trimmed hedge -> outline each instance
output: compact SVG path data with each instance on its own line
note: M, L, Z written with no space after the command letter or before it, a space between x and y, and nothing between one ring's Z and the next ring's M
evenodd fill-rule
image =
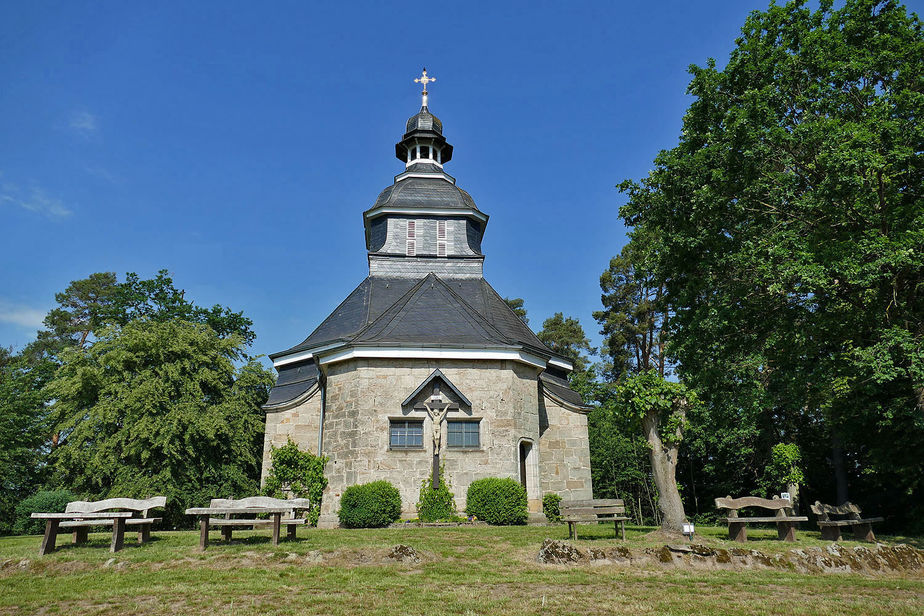
M79 496L65 489L50 491L41 491L21 501L15 508L15 520L12 530L13 534L20 535L28 535L43 534L46 521L41 519L32 519L30 514L39 512L56 513L64 512L67 504L73 501L81 500Z
M560 511L560 504L562 500L561 496L555 493L547 493L543 498L543 511L548 521L555 523L563 521Z
M399 491L390 482L382 480L364 484L353 485L346 489L341 497L338 515L341 526L349 528L374 528L387 526L399 519L401 512L401 500Z
M472 482L468 488L466 513L493 525L516 525L525 524L528 518L527 497L524 487L517 481L507 478L484 478Z

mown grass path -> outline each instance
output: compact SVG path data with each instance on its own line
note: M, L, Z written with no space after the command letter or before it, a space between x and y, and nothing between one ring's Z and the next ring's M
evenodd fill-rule
M924 614L924 574L864 576L853 574L805 575L772 571L695 571L653 566L642 568L612 565L555 566L538 564L535 557L544 538L566 539L565 526L504 528L484 527L335 530L299 529L298 540L271 546L268 532L242 532L226 545L215 532L207 552L198 553L196 532L155 532L153 542L139 547L127 540L125 549L114 555L108 552L109 533L93 534L89 545L72 547L63 536L54 555L38 558L39 537L0 537L0 614L246 615L259 614L467 615L588 614L777 614L786 615ZM757 531L750 546L768 553L797 547L824 546L816 533L802 532L796 546L771 540L776 531ZM606 547L616 545L611 526L583 527L580 547ZM419 563L394 562L382 555L395 544L411 545L422 555ZM645 535L652 529L631 529L627 543L632 550L664 544ZM717 529L704 529L698 540L716 546L730 547Z

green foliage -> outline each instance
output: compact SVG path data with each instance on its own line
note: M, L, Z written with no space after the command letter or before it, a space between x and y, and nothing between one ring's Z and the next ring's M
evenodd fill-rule
M685 116L678 146L658 154L652 173L640 183L622 183L630 198L621 213L633 234L651 240L652 270L671 308L670 351L677 358L684 381L700 392L712 415L725 423L741 413L752 423L747 447L775 443L781 433L801 446L812 485L834 486L828 462L842 441L849 480L859 498L882 493L887 515L920 517L924 471L924 373L924 199L919 188L924 184L924 95L924 36L921 21L896 2L846 0L835 9L832 2L821 2L815 11L799 0L750 14L726 66L692 66L689 93L695 98ZM755 485L763 466L757 458L748 461L749 480ZM774 418L770 435L756 413Z
M264 487L264 495L276 498L286 498L290 495L296 498L310 499L311 507L305 515L312 526L316 526L319 516L323 492L329 482L324 475L324 468L328 460L326 456L316 456L308 452L302 452L292 440L288 439L287 445L280 447L271 446L271 464Z
M342 493L338 515L341 526L349 528L377 528L387 526L395 522L400 518L401 510L401 500L399 491L390 482L382 480L369 483L350 486Z
M788 485L793 484L799 485L805 482L805 476L801 467L801 451L796 443L777 443L772 449L770 460L764 470L764 475L761 482L765 493L774 493L782 488L784 492Z
M588 435L594 498L624 498L627 514L640 524L645 523L660 524L660 514L656 506L656 492L651 483L651 470L649 458L649 446L636 424L630 421L617 409L615 398L615 386L598 386L593 398L598 404L588 417Z
M492 525L512 525L525 524L528 518L526 489L518 482L509 478L484 478L472 482L469 486L467 493L467 504L466 513Z
M253 495L257 493L263 441L264 419L261 409L274 377L254 360L236 369L232 360L242 352L242 339L235 335L222 339L207 325L178 321L149 321L140 318L122 327L103 330L98 341L88 348L65 349L61 355L62 365L47 389L48 398L53 399L52 418L62 440L50 455L54 485L66 486L97 498L120 496L142 498L161 493L167 497L166 525L190 524L183 511L186 507L206 505L210 498Z
M116 274L111 272L91 274L88 278L71 282L66 289L55 296L58 306L50 311L44 321L46 329L38 332L37 340L28 347L30 353L55 357L64 349L70 347L81 347L90 342L106 327L123 326L136 319L143 319L162 322L180 320L207 325L223 338L237 335L246 347L255 339L251 320L220 305L209 308L200 307L185 298L185 291L176 288L167 270L160 270L154 279L142 280L136 273L128 273L124 282L118 282ZM237 350L237 359L246 357L242 350Z
M544 321L542 330L536 334L545 345L560 356L572 361L576 372L585 371L588 366L588 354L592 355L597 351L590 346L590 342L578 320L570 317L565 317L559 312Z
M594 318L602 327L601 333L605 336L603 349L610 362L607 376L613 381L619 381L624 375L656 369L663 377L666 373L666 337L664 329L667 324L667 309L664 300L664 285L657 280L652 271L649 244L644 235L637 233L622 250L619 256L612 258L608 268L600 277L600 285L603 292L601 299L604 309L593 313Z
M38 358L33 360L24 355L12 355L5 349L0 349L0 534L8 534L12 529L15 505L34 492L45 479L44 455L49 435L48 415L46 407L47 398L42 389L54 373L55 365L46 359Z
M524 300L521 298L504 298L504 300L514 313L527 325L529 324L529 320L527 317L527 311L524 306Z
M50 513L57 513L64 512L67 504L80 499L77 495L66 489L50 491L45 490L39 491L18 503L15 508L15 521L12 528L13 534L22 535L30 534L34 535L44 533L45 520L30 518L31 514L39 512Z
M445 479L445 474L441 468L438 487L434 489L429 478L422 481L417 509L420 521L425 522L447 521L458 517L454 497L449 485Z
M562 521L562 516L560 512L560 504L563 498L559 495L554 493L546 493L543 498L543 513L549 522L557 523Z
M646 420L656 420L658 429L658 435L665 444L676 444L680 442L686 423L685 415L689 407L696 404L698 399L695 393L680 383L665 380L653 369L625 379L616 387L616 405L625 420L635 425L640 425Z

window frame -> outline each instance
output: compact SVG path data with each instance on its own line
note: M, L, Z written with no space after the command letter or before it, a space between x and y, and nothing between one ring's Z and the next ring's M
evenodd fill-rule
M447 449L460 450L482 450L481 429L481 418L465 419L447 419L446 445ZM466 444L466 432L464 429L460 432L462 439L462 444L452 444L451 438L452 432L450 427L454 425L458 425L462 426L471 425L475 426L474 433L477 439L477 445Z
M401 417L403 418L389 418L388 441L388 449L392 451L421 451L425 449L424 438L424 423L423 419ZM409 431L411 424L420 429L420 444L407 444L407 441L411 435ZM401 423L403 424L405 444L393 444L394 428L402 429Z

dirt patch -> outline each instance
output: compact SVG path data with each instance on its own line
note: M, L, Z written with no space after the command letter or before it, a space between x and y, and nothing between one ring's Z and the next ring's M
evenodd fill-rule
M628 547L580 549L566 542L547 539L540 550L537 561L550 564L601 564L606 563L640 565L654 565L695 569L773 569L804 573L860 573L864 574L924 572L924 551L907 545L863 547L851 548L833 544L825 548L794 549L784 553L766 554L758 550L748 550L737 548L731 550L715 549L702 545L668 544L661 547L632 551Z

